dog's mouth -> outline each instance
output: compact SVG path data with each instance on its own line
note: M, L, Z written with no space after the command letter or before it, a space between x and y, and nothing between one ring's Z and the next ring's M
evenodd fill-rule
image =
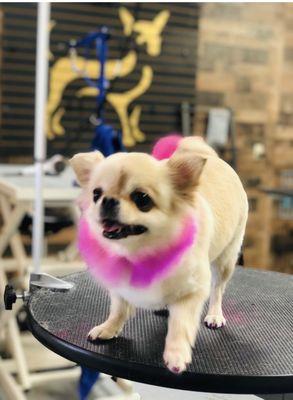
M103 236L109 239L120 239L125 238L129 236L140 235L147 231L148 230L145 226L141 225L129 225L118 222L120 221L108 219L103 219L102 222L103 232Z

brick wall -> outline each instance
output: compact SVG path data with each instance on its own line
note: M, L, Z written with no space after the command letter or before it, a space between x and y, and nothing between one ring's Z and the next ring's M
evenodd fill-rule
M283 269L288 272L293 270L292 257L285 256L287 263L273 254L270 249L271 238L275 230L283 226L272 200L259 190L261 186L273 186L278 184L280 172L284 169L293 168L293 5L276 3L233 3L207 3L202 5L199 33L198 68L197 73L197 107L195 115L195 131L202 134L205 130L208 110L212 107L229 107L234 111L238 154L238 171L247 189L251 207L245 243L246 264L263 268ZM256 143L262 143L265 147L265 156L259 159L253 155ZM284 221L287 228L293 230L293 226L292 222Z

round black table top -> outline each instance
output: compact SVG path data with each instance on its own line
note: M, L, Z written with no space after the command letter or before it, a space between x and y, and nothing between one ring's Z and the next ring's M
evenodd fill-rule
M93 343L87 340L87 333L94 326L104 321L107 317L109 309L109 299L107 293L85 272L68 275L64 279L75 284L69 292L56 292L46 289L38 289L31 296L28 304L29 318L31 329L36 338L53 351L75 362L111 375L160 386L189 390L225 393L293 393L293 320L292 316L293 294L293 276L278 273L257 271L250 269L237 268L224 296L223 310L228 324L220 330L209 330L202 322L193 354L193 359L187 370L180 375L173 374L165 368L162 359L165 338L167 330L167 312L138 309L135 316L128 321L119 337L108 341L97 341Z

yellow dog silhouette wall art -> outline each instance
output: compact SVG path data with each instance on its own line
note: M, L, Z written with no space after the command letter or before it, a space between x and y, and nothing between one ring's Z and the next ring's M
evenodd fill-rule
M65 111L60 105L64 91L69 84L73 81L80 78L84 75L92 79L96 79L99 75L100 65L97 60L87 60L83 57L79 56L74 57L74 63L69 56L59 58L50 69L50 79L49 94L47 106L47 135L50 140L59 135L63 135L65 131L61 123L61 119ZM129 147L133 146L138 142L143 142L145 138L145 134L140 130L139 125L141 110L141 106L135 105L131 113L129 111L129 105L145 93L151 86L153 78L153 68L149 65L143 65L140 78L136 85L123 93L118 93L112 92L107 94L106 99L112 106L118 115L123 136L123 144ZM125 36L135 35L135 40L138 45L144 45L148 55L155 57L160 56L162 45L162 33L170 17L170 12L167 10L163 10L156 15L153 20L135 20L131 13L124 7L119 7L119 16L123 26L123 31ZM105 66L105 73L106 79L110 81L119 77L123 78L133 72L137 66L138 58L138 53L134 50L130 50L123 58L108 60ZM86 86L76 92L76 97L91 96L96 96L98 93L98 88Z

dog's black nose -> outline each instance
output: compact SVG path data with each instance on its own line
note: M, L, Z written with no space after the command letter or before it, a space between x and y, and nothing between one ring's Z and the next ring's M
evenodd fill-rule
M119 205L119 201L118 200L114 198L104 197L102 201L101 208L101 217L104 218L110 218L114 219L117 217Z

